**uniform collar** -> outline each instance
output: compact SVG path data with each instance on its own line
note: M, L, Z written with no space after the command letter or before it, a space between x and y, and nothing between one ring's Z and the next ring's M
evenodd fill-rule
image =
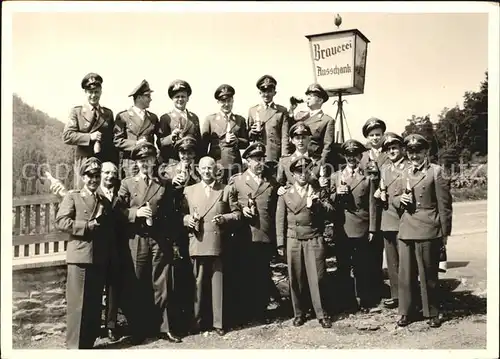
M318 114L322 114L323 113L322 109L316 109L318 110L314 110L310 111L310 117L312 117Z
M174 107L173 110L173 111L178 113L179 114L187 116L187 109L185 109L182 111Z
M395 162L393 162L393 166L399 168L402 164L405 158L403 155L400 159Z
M309 158L309 155L307 151L303 153L300 152L296 150L293 154L293 156L300 157L302 157Z
M259 176L254 173L249 169L248 168L248 173L255 181L255 182L259 184L262 180L262 176Z
M274 101L271 101L271 102L267 104L263 102L261 105L263 109L264 108L265 110L266 106L268 108L274 108Z
M134 112L136 112L137 116L138 114L141 119L145 119L144 118L146 111L145 109L141 109L134 105L133 104L132 108Z

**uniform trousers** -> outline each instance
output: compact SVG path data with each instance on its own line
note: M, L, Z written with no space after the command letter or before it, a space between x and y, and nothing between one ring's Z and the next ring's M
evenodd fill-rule
M132 335L143 337L158 332L164 333L170 331L167 296L170 283L168 279L168 275L170 268L171 248L166 240L162 239L157 240L143 234L142 236L136 235L134 239L129 239L129 246L132 265L131 272L126 277L124 285L125 295L127 306L127 319L131 328Z
M438 273L441 239L421 240L400 240L398 244L399 248L399 315L411 315L415 307L414 299L417 296L415 283L418 276L420 279L420 294L423 313L424 317L434 317L438 315L439 305L439 292Z
M119 305L120 291L120 281L119 277L120 275L119 268L108 265L107 269L106 278L106 295L105 324L108 329L115 329L117 324L117 317Z
M103 274L106 268L93 264L76 264L68 263L67 268L66 298L67 304L67 318L66 345L68 349L89 349L93 348L95 340L99 335L101 313L102 293L104 286L104 278Z
M206 322L209 316L207 314L211 313L213 327L223 329L223 280L222 261L220 256L192 256L193 275L195 279L196 287L194 302L194 321L199 327L203 327L204 322Z
M382 231L382 237L383 235L386 256L388 276L390 285L391 297L393 299L398 299L398 285L399 261L397 231Z
M374 234L372 240L368 242L370 257L370 261L372 268L373 291L373 298L374 304L378 303L383 294L384 282L383 262L384 242L385 242L382 233L378 232Z
M358 238L352 238L346 237L338 239L336 244L337 260L337 271L342 283L351 288L351 271L353 275L355 295L359 300L360 306L369 307L374 305L376 294L376 284L375 279L378 273L374 273L371 259L370 247L368 239L368 235Z
M309 294L317 319L324 319L326 315L324 308L325 306L324 300L327 289L325 246L322 236L305 240L299 240L295 238L288 238L287 243L287 250L288 270L290 285L290 291L294 313L294 317L304 317L307 311L307 295ZM306 291L309 286L309 293Z

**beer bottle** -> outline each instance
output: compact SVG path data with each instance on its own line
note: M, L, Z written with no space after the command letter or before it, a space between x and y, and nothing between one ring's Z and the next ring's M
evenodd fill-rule
M153 221L151 217L147 217L149 218L146 218L146 223L148 226L152 226L153 225ZM150 203L148 202L146 202L146 207L150 209L151 209Z
M194 206L192 215L194 220L196 221L196 225L194 229L195 231L199 231L199 221L200 219L199 214L197 210L197 207L195 207Z
M94 144L94 145L93 149L95 154L97 154L101 152L101 142L98 140L96 140Z
M49 181L52 186L58 184L62 185L61 186L61 188L53 194L63 197L66 195L67 191L60 180L53 177L49 171L46 171L44 174Z
M255 199L251 193L248 193L248 198L247 205L250 209L252 213L252 215L256 216L256 206Z

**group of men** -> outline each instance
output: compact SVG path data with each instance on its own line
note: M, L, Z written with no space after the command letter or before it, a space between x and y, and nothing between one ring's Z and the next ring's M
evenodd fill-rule
M369 141L369 149L356 140L345 140L340 149L346 164L338 163L334 147L335 121L320 109L329 97L319 84L310 85L306 92L309 111L294 113L295 105L288 109L273 102L278 82L270 75L263 75L256 83L263 102L249 109L248 119L232 113L235 89L227 83L216 88L214 96L220 106L220 112L208 116L201 125L197 116L185 108L193 91L186 81L176 80L169 86L168 93L175 108L159 118L148 110L152 91L145 79L131 94L135 105L113 118L112 111L99 104L103 78L92 72L81 81L88 102L73 109L63 134L64 143L76 146L75 183L77 189L65 194L56 218L56 227L69 233L67 293L67 348L92 348L100 328L100 300L104 286L108 294L107 326L109 339L117 340L116 317L118 305L123 310L134 343L141 343L150 336L157 336L178 344L184 334L210 330L222 336L227 329L252 320L269 320L268 305L274 301L279 305L281 297L271 277L270 260L277 254L287 259L294 326L300 326L314 314L323 328L331 328L330 296L340 297L353 281L357 308L364 313L381 302L383 283L382 260L385 245L392 296L383 303L390 308L399 307L401 317L397 325L408 326L420 306L431 327L439 326L437 284L439 250L451 230L451 197L440 167L429 163L427 158L428 142L420 135L411 135L404 139L394 133L385 133L385 122L372 117L363 127L363 134ZM334 246L340 288L330 289L326 268L327 249L332 241Z

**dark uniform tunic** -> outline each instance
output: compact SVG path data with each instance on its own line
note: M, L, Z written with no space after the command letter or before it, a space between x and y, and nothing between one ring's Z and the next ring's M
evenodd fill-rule
M245 120L242 116L234 114L230 114L228 120L223 113L216 113L208 116L202 126L201 132L203 152L217 161L224 169L223 183L227 183L228 178L242 170L242 159L240 151L244 149L248 146L248 131ZM229 122L230 132L235 135L237 139L231 143L226 142L226 131Z
M139 139L144 139L150 143L155 143L155 134L158 140L160 135L159 128L159 122L158 118L155 114L145 110L144 122L139 116L132 107L127 110L118 113L115 120L113 132L114 138L114 144L120 155L120 166L119 168L121 177L129 177L134 176L139 172L134 160L131 159L131 152L135 147Z
M81 106L77 106L72 109L68 120L63 131L62 137L65 144L76 146L74 161L74 188L80 189L83 185L79 171L83 160L90 157L97 157L101 162L110 161L116 164L118 163L118 153L114 147L113 138L113 114L111 110L105 107L99 105L96 111L88 104ZM90 134L98 131L102 133L101 142L101 150L98 154L94 152L94 147L95 141L90 141Z
M327 317L326 309L325 296L327 292L325 246L323 236L325 219L332 208L329 201L315 201L311 208L307 208L307 192L310 185L306 186L306 194L302 197L299 193L295 185L288 189L286 193L278 198L276 215L277 237L277 247L286 246L291 297L295 317L305 317L308 302L307 297L308 293L318 320ZM309 293L305 292L309 286Z
M89 222L101 214L105 217L110 217L108 205L99 194L92 193L85 187L80 190L70 192L63 198L56 217L55 224L58 229L69 234L67 250L67 278L66 289L67 311L66 345L68 349L87 349L92 348L95 340L99 336L102 293L104 288L106 268L110 259L112 243L115 239L113 232L113 224L112 220L91 230L87 227Z
M440 250L443 237L450 235L452 227L452 198L450 193L449 180L445 178L441 166L424 162L419 169L410 167L401 178L400 193L392 198L394 207L402 212L398 235L399 239L399 311L401 315L410 315L414 307L413 299L415 295L412 283L418 275L420 279L420 287L423 313L425 317L434 317L438 315L439 303L438 288L438 271ZM415 204L403 210L400 200L400 195L405 190L408 178Z

